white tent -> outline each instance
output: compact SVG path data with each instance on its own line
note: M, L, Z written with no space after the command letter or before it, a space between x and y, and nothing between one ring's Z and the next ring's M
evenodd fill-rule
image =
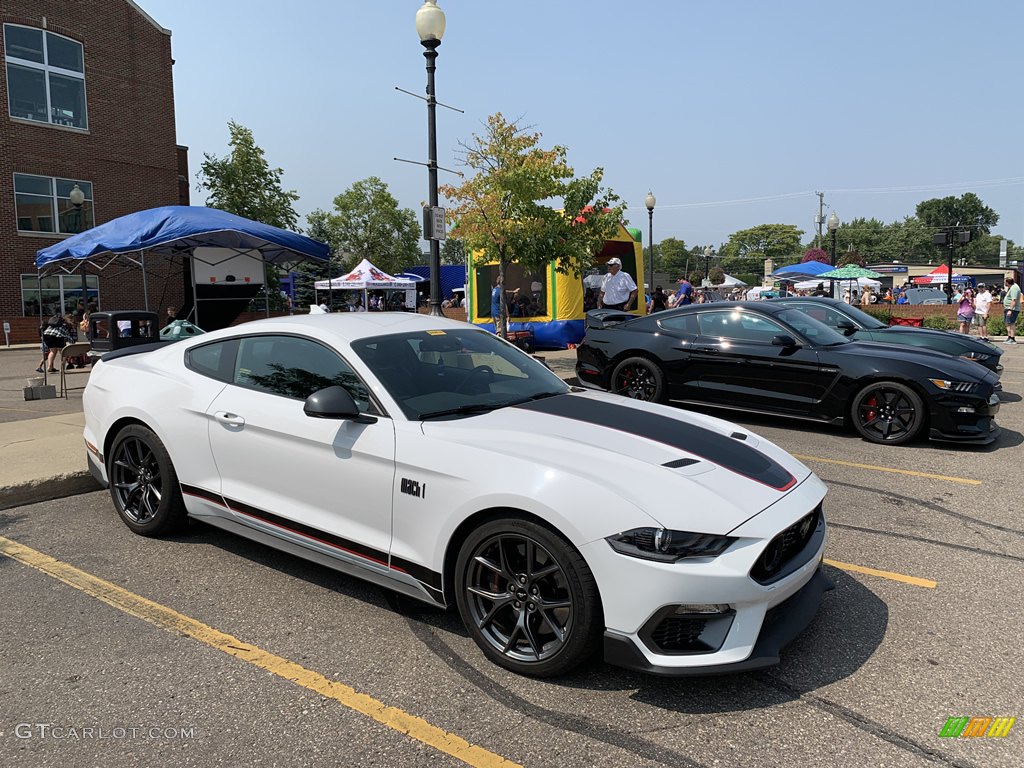
M726 274L722 282L712 287L724 287L728 288L741 287L747 287L748 284L736 278Z
M827 291L831 280L815 278L795 283L795 290L807 290L812 291L817 288L819 284L823 284ZM872 291L878 293L881 289L881 282L870 278L861 277L856 279L861 291L866 287L870 287ZM835 282L845 288L851 287L853 280L836 280Z
M415 280L390 275L376 267L365 258L360 264L347 274L330 280L315 281L314 287L318 290L356 290L362 292L362 305L364 309L368 308L367 294L368 290L383 290L406 291L406 297L405 304L407 308L415 308L416 304L415 293L416 284Z

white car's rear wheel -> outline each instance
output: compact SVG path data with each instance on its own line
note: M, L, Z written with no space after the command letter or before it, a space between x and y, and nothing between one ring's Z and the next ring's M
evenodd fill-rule
M144 536L160 536L183 528L188 520L177 476L165 446L151 430L140 425L130 425L117 434L109 455L108 474L112 499L121 519L133 531Z
M511 671L532 676L545 677L564 674L592 654L603 622L599 596L592 573L583 558L562 538L540 525L519 518L508 518L488 522L473 532L463 544L456 566L456 599L461 617L474 639L489 659Z

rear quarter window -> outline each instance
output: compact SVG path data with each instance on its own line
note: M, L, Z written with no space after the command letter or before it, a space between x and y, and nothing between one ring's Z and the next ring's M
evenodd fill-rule
M233 378L235 355L237 348L237 340L226 341L200 345L189 349L186 353L185 361L186 367L202 375L227 383L231 382Z

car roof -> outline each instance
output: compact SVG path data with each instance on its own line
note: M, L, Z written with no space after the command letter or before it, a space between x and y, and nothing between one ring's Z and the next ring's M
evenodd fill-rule
M237 336L264 333L295 333L320 337L331 337L335 340L349 344L360 339L383 335L436 330L473 328L470 324L446 318L410 312L342 312L321 314L305 314L261 319L193 337L187 340L198 343Z

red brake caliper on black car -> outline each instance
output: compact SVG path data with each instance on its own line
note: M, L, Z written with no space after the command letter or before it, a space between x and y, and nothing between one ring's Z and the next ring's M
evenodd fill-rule
M878 413L874 408L878 404L876 396L872 395L865 403L870 409L866 412L867 420L870 421L875 419Z

